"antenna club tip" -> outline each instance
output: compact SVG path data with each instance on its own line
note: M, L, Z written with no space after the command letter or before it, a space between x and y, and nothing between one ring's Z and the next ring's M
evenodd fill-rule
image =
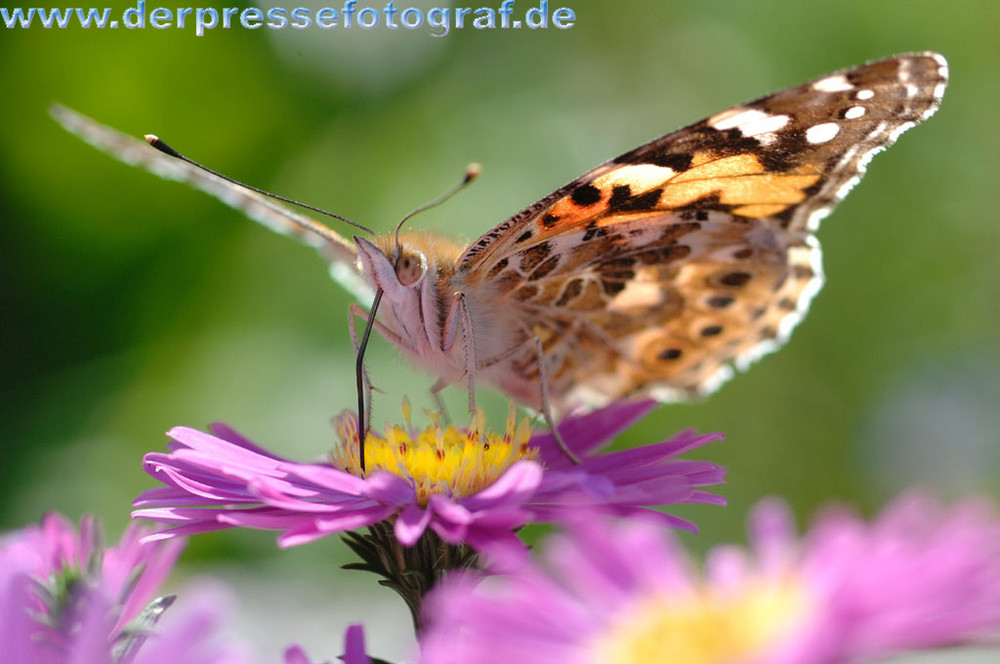
M483 167L480 163L476 162L471 162L466 168L466 173L465 182L467 183L473 180L479 176L482 172Z
M167 155L192 163L201 168L205 168L197 164L195 164L173 149L154 134L146 134L144 137L148 144L152 147ZM211 172L208 168L203 170Z

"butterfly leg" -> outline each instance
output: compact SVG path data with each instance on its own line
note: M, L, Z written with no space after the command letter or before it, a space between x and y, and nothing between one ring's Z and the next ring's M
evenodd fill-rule
M475 384L476 356L475 351L475 338L474 329L464 293L457 292L454 294L456 305L460 313L465 347L466 372L468 383L469 410L474 416L476 413Z
M474 377L476 367L474 330L464 294L460 292L455 292L455 301L461 321L465 343L466 365L466 373L468 377L469 401L470 412L475 414L476 410ZM537 350L540 374L541 412L559 448L570 461L578 466L582 462L569 448L563 439L555 424L549 399L541 340L536 334L534 337ZM453 343L456 335L453 325L455 306L449 313L445 338ZM490 361L487 365L505 359L520 348L516 347ZM450 342L445 345L450 348Z
M452 421L447 411L446 405L441 395L442 390L449 385L449 382L442 378L435 382L429 391L431 398L445 425L450 425Z
M581 461L569 448L555 424L549 399L546 370L541 339L535 334L534 339L537 352L540 388L541 413L549 428L558 447L573 464L580 465Z

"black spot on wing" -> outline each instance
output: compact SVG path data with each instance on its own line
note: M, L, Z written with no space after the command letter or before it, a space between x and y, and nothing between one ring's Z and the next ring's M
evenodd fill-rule
M722 157L745 153L759 154L761 145L757 139L751 136L744 136L738 127L720 131L704 123L690 129L692 135L691 142L696 144L699 150L708 151Z
M663 188L656 188L639 195L628 198L612 210L618 212L648 211L656 209L663 192Z
M776 134L780 139L766 149L756 150L754 152L760 162L768 171L777 172L788 172L801 163L805 154L810 154L812 146L806 139L806 131L802 128L786 128Z
M735 271L724 275L720 278L720 282L726 286L739 287L745 285L750 280L752 275L746 272L740 271Z
M600 268L603 276L617 276L621 278L628 279L634 277L634 273L632 269L636 262L636 258L629 256L623 256L607 260L601 263Z
M658 243L668 243L673 244L688 233L699 230L702 226L699 222L685 222L683 223L670 224L666 226L658 239Z
M608 296L612 297L624 290L626 285L624 282L616 281L610 281L606 280L602 282L602 287L604 291Z
M802 264L797 264L792 266L791 274L796 279L806 280L814 278L816 276L815 272L811 266Z
M556 303L557 306L564 306L579 296L583 290L583 282L581 279L577 278L568 282Z
M608 202L608 207L612 210L616 209L630 199L631 195L631 187L626 184L622 185L617 185L613 187L612 194Z
M692 252L689 246L681 244L673 244L664 247L660 247L639 252L633 255L642 263L648 265L661 265L669 262L687 257Z
M701 222L708 221L709 217L709 210L704 209L691 208L689 203L689 205L674 211L678 217L686 221L696 221ZM692 202L700 205L703 204L704 198Z
M551 246L549 242L544 242L528 248L521 252L521 259L519 264L519 268L523 274L531 271L545 260L551 252Z
M592 221L588 226L581 240L583 242L587 242L596 237L604 237L608 235L608 232L606 228L598 226L596 222Z
M573 191L570 197L574 204L581 207L586 207L594 204L601 200L601 191L596 187L590 184L584 184Z
M604 261L598 268L602 287L607 296L613 296L624 290L628 282L636 277L634 269L637 258L628 256L624 256Z
M506 268L509 262L506 257L498 261L490 270L488 274L488 278L493 278L501 272Z
M639 147L615 159L612 163L633 165L648 164L669 168L679 174L691 168L692 158L691 154L679 153L672 153L663 151L661 142L665 139L661 139L650 144Z
M536 268L528 278L530 282L536 280L543 278L553 271L560 263L560 256L553 256L549 258Z
M720 192L715 191L692 201L675 211L676 213L684 219L690 220L692 218L702 221L708 220L708 211L731 211L735 206L727 204L722 204L721 199ZM736 217L729 220L732 221L739 221ZM699 216L698 212L705 213Z
M709 306L713 308L726 308L733 304L735 298L728 296L713 296L708 301Z

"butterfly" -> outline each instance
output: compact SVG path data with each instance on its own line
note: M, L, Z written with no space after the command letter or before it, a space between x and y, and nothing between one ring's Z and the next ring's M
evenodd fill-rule
M385 296L374 329L439 379L436 388L474 377L532 408L541 408L545 396L554 413L642 394L666 401L712 392L741 368L784 343L822 285L821 252L815 234L820 223L860 179L873 155L891 145L900 134L936 112L947 83L947 63L941 55L929 52L902 55L849 68L724 111L641 146L599 166L519 212L468 245L435 234L410 231L346 239L329 228L260 194L241 188L59 105L52 113L67 129L114 156L168 178L188 182L271 228L312 244L330 264L333 276L359 297ZM354 304L353 315L366 315L366 309Z

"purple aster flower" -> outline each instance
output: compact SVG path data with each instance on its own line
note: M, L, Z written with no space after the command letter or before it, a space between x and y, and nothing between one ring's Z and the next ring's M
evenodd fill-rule
M513 405L503 435L486 431L481 411L468 430L433 422L421 431L410 425L408 404L404 402L404 426L386 426L382 437L370 431L366 438L367 475L360 471L357 419L347 412L335 420L340 444L323 463L296 463L263 450L222 425L213 426L211 434L181 427L171 430L169 452L145 455L145 470L167 486L152 489L136 498L134 516L175 526L154 536L160 538L237 527L281 530L280 546L300 545L339 532L362 561L345 567L376 573L407 602L418 633L421 626L420 604L424 595L449 570L479 566L478 552L487 552L509 565L525 554L525 548L514 532L530 522L548 520L581 508L600 508L615 514L650 513L669 525L693 528L690 523L647 508L677 502L722 504L724 500L697 488L722 482L724 471L712 463L675 460L676 455L721 437L685 432L668 441L637 450L594 455L593 450L646 413L654 403L622 403L563 423L559 430L581 463L575 465L559 453L551 435L531 436L527 419L517 420ZM367 535L353 531L367 527Z
M530 562L508 575L482 581L470 574L456 575L429 594L424 610L430 624L422 637L423 664L549 663L590 664L613 662L732 664L826 664L865 661L905 651L969 643L996 636L1000 627L1000 521L986 505L970 502L947 511L927 499L911 496L895 502L870 524L844 511L827 511L803 538L796 537L788 509L776 500L760 504L750 519L752 548L718 547L710 552L700 573L676 543L645 518L613 525L600 519L577 519L568 533L549 540L544 568Z
M170 430L169 453L148 453L143 463L148 474L167 485L146 491L136 499L134 516L175 526L154 537L169 537L236 527L280 530L279 545L291 546L390 520L395 538L406 547L415 545L428 528L449 545L466 544L477 550L521 548L514 530L533 521L547 520L584 506L600 506L621 516L649 512L671 525L695 529L689 522L645 508L676 503L725 503L723 499L698 488L723 482L724 470L709 462L677 460L679 454L721 438L719 434L698 435L688 430L664 442L637 449L601 454L592 451L650 411L653 402L620 403L582 417L566 419L559 427L564 438L583 463L575 465L561 455L549 434L530 436L526 418L518 423L512 409L504 435L486 432L480 415L468 431L433 423L421 431L413 429L405 412L406 426L387 426L382 437L371 432L366 441L367 477L357 467L358 429L355 415L345 412L336 421L340 444L323 463L302 463L286 460L259 447L223 425L213 425L211 434L183 427Z
M139 541L148 532L132 524L115 547L103 548L95 519L84 516L78 533L64 517L49 513L39 525L5 535L0 541L0 649L4 661L13 664L58 664L79 662L89 664L164 664L181 661L193 664L222 664L246 662L230 645L220 646L211 643L212 626L219 621L219 593L200 594L180 612L170 612L162 624L158 621L174 598L154 599L157 589L171 569L183 545L182 540L144 544Z

